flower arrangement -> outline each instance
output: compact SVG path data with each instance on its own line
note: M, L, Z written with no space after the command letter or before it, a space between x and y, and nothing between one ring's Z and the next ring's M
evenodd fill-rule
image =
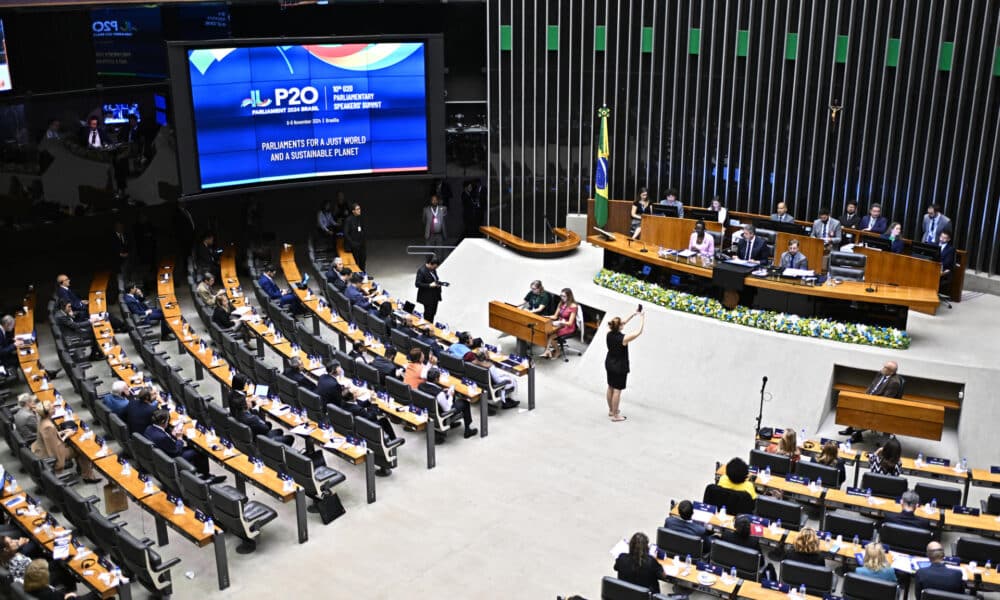
M862 324L846 323L827 319L803 317L782 313L738 306L733 309L727 309L717 300L661 287L618 272L603 269L595 276L594 283L602 287L671 309L704 316L730 323L787 334L831 340L841 342L904 350L910 346L911 338L906 332L895 328L870 326Z

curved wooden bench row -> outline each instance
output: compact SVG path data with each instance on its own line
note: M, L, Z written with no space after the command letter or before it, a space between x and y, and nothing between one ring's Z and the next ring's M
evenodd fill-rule
M562 240L555 243L538 243L530 242L496 227L488 226L481 226L480 231L486 238L493 239L504 246L523 254L545 258L561 256L573 251L580 245L581 240L578 234L564 228L553 228L554 235Z

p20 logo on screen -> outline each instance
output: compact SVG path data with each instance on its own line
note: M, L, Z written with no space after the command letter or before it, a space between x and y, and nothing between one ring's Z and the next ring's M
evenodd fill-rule
M301 88L296 87L290 88L274 88L274 95L275 106L279 107L284 105L289 106L314 105L318 102L319 96L317 88L310 86L306 86ZM249 107L256 108L269 106L272 101L270 98L262 98L259 90L250 90L250 97L243 100L240 107Z
M126 20L122 21L116 20L94 20L92 23L92 32L96 34L112 35L116 34L135 33L137 30L136 26L130 21Z

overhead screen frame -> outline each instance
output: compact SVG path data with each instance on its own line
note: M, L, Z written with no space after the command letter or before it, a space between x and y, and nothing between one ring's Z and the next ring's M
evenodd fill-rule
M404 35L342 36L278 38L257 38L167 41L167 62L177 143L177 161L182 200L192 200L258 191L282 190L348 182L371 181L426 180L445 177L446 159L445 136L444 43L442 34L414 34ZM187 53L191 49L260 47L286 45L333 44L363 43L423 42L425 49L425 84L428 166L427 172L418 173L409 172L322 176L238 185L222 188L203 189L202 185L195 126L195 119Z

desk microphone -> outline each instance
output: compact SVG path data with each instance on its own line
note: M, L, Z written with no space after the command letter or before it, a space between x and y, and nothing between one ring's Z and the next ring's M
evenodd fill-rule
M642 243L642 247L640 251L640 253L647 253L648 251L644 242L640 242Z
M869 282L869 285L865 288L865 292L868 293L874 293L876 290L876 286L875 288L874 282Z
M762 379L762 384L761 393L763 393L765 388L768 381L768 377L765 375Z

